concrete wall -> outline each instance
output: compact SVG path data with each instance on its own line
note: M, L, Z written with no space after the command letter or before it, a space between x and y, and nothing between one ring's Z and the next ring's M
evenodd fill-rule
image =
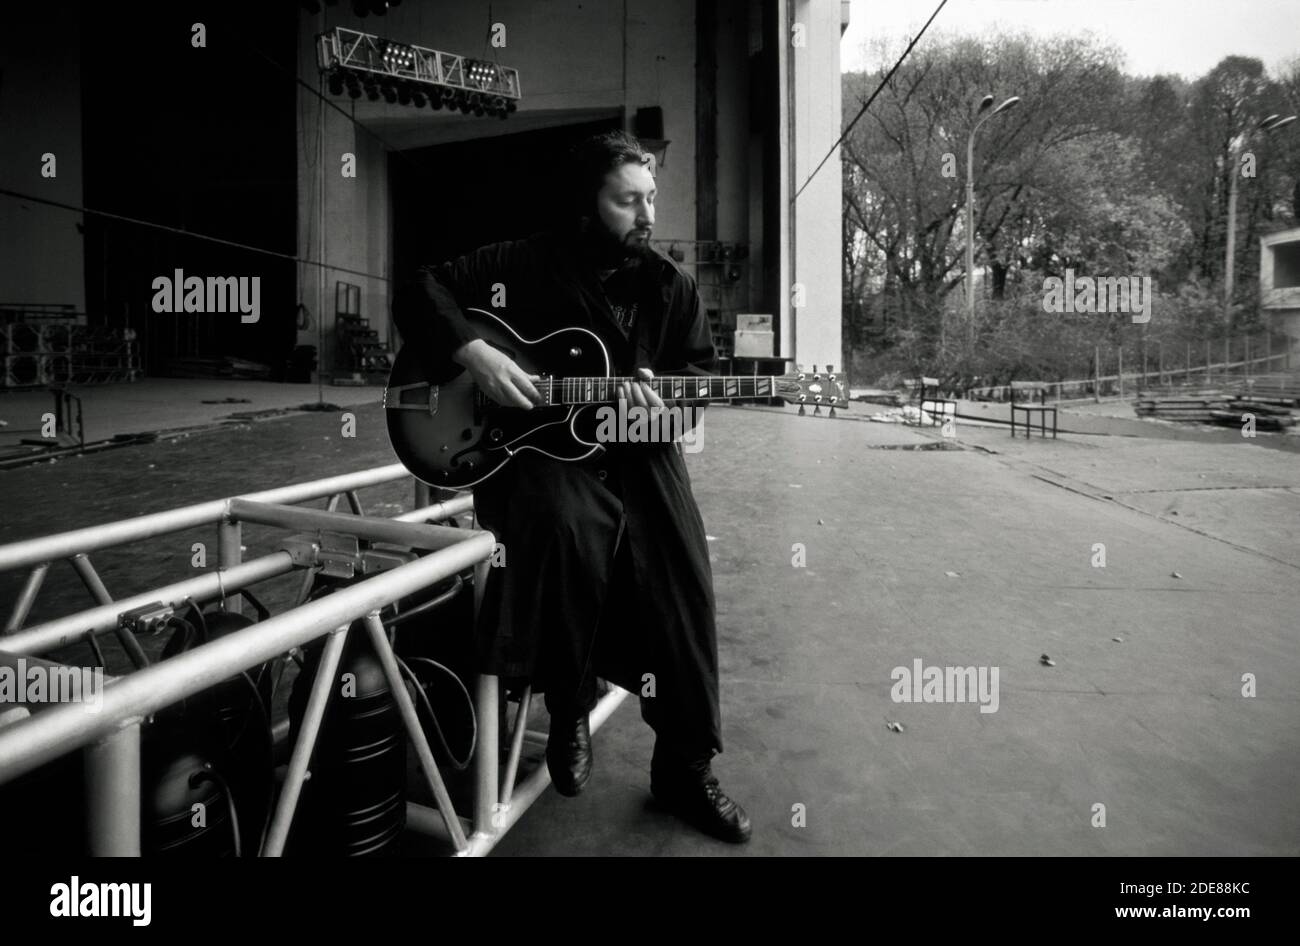
M336 354L334 331L337 282L343 281L361 286L361 313L384 335L389 321L389 294L388 290L390 239L387 157L384 147L345 116L323 104L317 96L302 88L299 93L298 210L299 252L305 259L324 262L327 266L299 266L300 296L313 317L311 327L298 330L298 344L318 345L318 363L327 374L334 369ZM314 18L303 14L300 35L300 60L304 65L303 79L316 88ZM343 155L355 155L356 177L343 177ZM351 99L330 98L350 112Z
M629 126L637 107L662 106L665 136L671 143L658 179L656 239L693 239L695 230L694 141L694 0L627 0L625 21L623 3L499 0L492 7L493 19L505 25L505 48L491 48L485 4L408 0L384 17L355 18L347 4L327 8L318 16L301 15L301 78L317 85L315 36L321 29L342 26L449 52L495 60L519 70L523 97L518 111L504 121L343 97L330 97L395 148L403 149L591 120L595 117L623 113ZM325 110L325 260L331 265L388 276L391 242L387 208L387 150L331 108ZM299 202L300 251L310 259L321 259L316 152L317 99L303 90L300 109ZM340 278L363 285L363 312L386 338L389 326L386 282L327 271L324 304L326 335L332 333L334 281ZM314 313L322 311L318 273L303 266L304 299ZM356 153L358 178L345 181L338 172L343 151ZM316 345L314 329L300 333L300 343ZM729 226L742 229L735 238L744 238L743 223L733 219Z
M841 337L842 278L841 253L842 183L838 148L794 203L794 248L791 282L803 285L806 305L793 310L793 348L786 351L806 366L831 364L843 369ZM789 46L792 63L793 188L801 188L841 132L840 38L841 34L841 6L822 0L791 0L792 22L803 25L804 46Z
M26 22L20 29L11 24L0 31L0 181L8 189L76 206L83 202L81 112L80 22L78 17L64 15L48 5L23 11ZM0 303L70 304L85 310L84 245L77 227L84 219L81 214L0 195ZM55 154L57 177L41 177L42 154ZM58 36L58 42L45 42L40 37Z
M1289 337L1289 346L1293 354L1300 354L1300 288L1297 284L1296 252L1300 245L1300 228L1291 228L1260 237L1260 297L1262 310L1276 329Z

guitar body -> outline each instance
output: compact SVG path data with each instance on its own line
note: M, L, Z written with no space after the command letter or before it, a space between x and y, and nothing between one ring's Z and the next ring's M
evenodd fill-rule
M489 477L520 452L533 450L558 460L574 461L596 456L604 449L578 434L589 406L544 406L526 410L504 407L490 400L477 388L467 370L455 364L444 377L426 377L413 353L404 347L394 362L384 396L389 440L400 461L414 476L433 486L452 489L468 488ZM598 336L586 329L566 328L536 339L524 339L498 317L484 310L468 309L465 315L479 337L514 360L527 374L545 377L610 377L609 355Z

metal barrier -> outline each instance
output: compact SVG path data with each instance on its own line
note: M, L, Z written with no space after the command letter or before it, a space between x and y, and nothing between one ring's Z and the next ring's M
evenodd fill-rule
M137 856L140 852L140 725L148 715L327 634L324 653L261 854L275 857L283 852L349 627L360 618L374 647L438 808L408 803L408 828L448 839L459 855L486 855L550 782L544 763L516 786L524 742L545 742L545 734L526 730L532 692L524 690L511 735L504 782L499 780L499 715L504 711L496 676L479 675L474 704L480 732L474 755L475 785L473 819L457 816L404 684L380 617L381 607L473 567L477 616L495 541L491 532L428 524L473 511L470 495L429 505L429 487L416 481L416 510L390 519L364 516L355 490L410 476L400 464L192 506L0 546L0 571L32 567L0 642L0 650L32 656L109 630L116 631L138 669L106 683L98 713L71 702L0 727L0 785L78 748L85 752L91 854ZM307 569L299 606L149 667L131 631L117 626L121 613L156 601L173 608L216 598L299 567ZM89 552L204 524L218 525L218 570L114 602L89 562ZM320 567L324 541L297 543L251 562L242 562L242 525L246 522L377 540L431 551L425 556L389 569L316 600L301 604L313 566ZM99 606L27 629L21 628L53 559L69 558ZM616 687L601 699L590 720L593 733L629 694ZM296 508L287 504L331 496L327 510ZM340 497L347 496L353 514L334 512Z

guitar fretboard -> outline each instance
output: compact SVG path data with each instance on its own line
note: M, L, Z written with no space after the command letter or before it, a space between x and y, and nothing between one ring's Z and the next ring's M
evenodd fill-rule
M557 405L611 403L618 399L618 384L638 381L647 385L664 400L714 400L775 397L776 376L663 376L647 380L634 378L596 377L547 378L535 383L545 405Z

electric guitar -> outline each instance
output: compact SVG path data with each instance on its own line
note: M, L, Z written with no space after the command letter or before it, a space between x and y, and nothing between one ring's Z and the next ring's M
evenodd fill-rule
M468 488L488 478L520 451L533 450L562 461L578 461L599 455L605 450L593 435L592 413L601 406L616 405L618 384L642 379L610 377L610 357L600 338L588 329L566 328L535 339L524 339L496 315L482 309L468 309L465 316L480 338L512 358L527 374L541 376L535 384L542 401L530 410L502 406L484 395L465 368L452 364L445 376L428 378L412 352L403 347L394 362L383 397L390 443L401 462L414 476L433 486L452 489ZM844 386L828 365L826 373L798 371L781 376L661 376L644 382L664 400L720 401L781 399L805 409L805 405L830 408L831 415L849 405Z

